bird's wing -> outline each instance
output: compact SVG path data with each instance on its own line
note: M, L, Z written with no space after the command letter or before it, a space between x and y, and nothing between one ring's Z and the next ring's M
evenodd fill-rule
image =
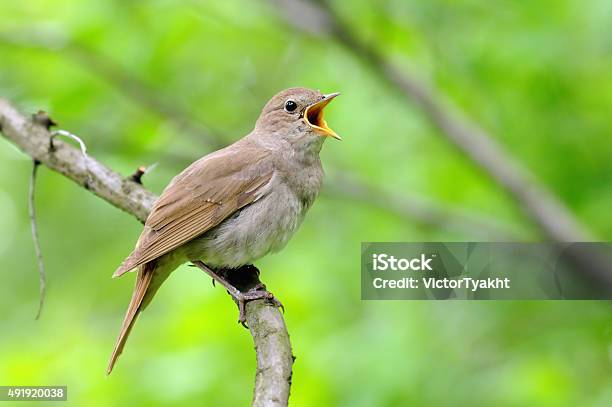
M273 176L273 170L267 150L243 144L240 149L230 147L216 152L197 161L172 180L156 202L145 223L145 227L134 250L112 276L117 277L143 264L158 258L216 226L239 209L259 199L266 191L265 187Z

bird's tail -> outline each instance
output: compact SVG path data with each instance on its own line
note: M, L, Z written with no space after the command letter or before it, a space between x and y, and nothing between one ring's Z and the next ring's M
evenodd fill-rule
M145 264L139 267L134 291L117 340L107 369L107 375L110 374L117 359L121 353L132 328L139 314L155 292L159 285L150 289L150 285L156 272L156 266L155 261ZM146 302L142 303L148 290L150 291Z

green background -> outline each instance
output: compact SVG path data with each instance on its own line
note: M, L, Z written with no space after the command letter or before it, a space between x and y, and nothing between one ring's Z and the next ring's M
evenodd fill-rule
M228 144L249 132L266 100L284 87L305 86L342 94L327 110L328 124L345 139L327 141L321 154L330 182L342 173L370 186L367 202L350 198L328 185L286 250L257 262L265 282L287 307L285 316L296 354L291 401L295 406L490 405L612 405L612 316L607 302L360 302L360 241L415 241L542 240L542 236L505 192L455 148L421 114L354 55L329 37L298 31L267 1L119 1L5 0L0 3L0 93L27 113L43 108L65 129L83 137L92 156L128 176L140 165L159 164L143 181L158 193L177 172L212 149L199 126L204 123ZM256 366L250 333L236 324L237 311L229 297L198 270L184 266L175 272L140 319L111 377L103 374L133 287L133 274L111 281L111 273L131 250L142 226L135 220L46 168L40 168L37 190L40 236L47 267L48 296L41 320L34 321L38 299L38 277L27 217L27 192L31 161L3 139L0 144L0 385L69 385L69 405L249 405ZM408 69L432 84L486 130L568 206L572 213L602 241L612 238L612 118L612 3L608 0L527 2L359 0L331 5L358 36L374 46L402 70ZM384 206L389 193L477 221L458 228L444 220L431 225ZM502 236L481 227L482 223L504 231Z

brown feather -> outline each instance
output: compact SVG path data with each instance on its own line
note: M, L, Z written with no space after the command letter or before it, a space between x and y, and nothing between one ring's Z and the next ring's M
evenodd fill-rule
M141 305L155 273L155 266L154 262L143 264L139 270L134 291L127 311L123 323L120 333L115 345L107 370L107 375L110 374L117 359L121 353L126 342L132 327L135 322L137 317L142 310Z
M268 151L249 144L243 138L242 143L236 143L224 149L198 160L173 179L153 207L135 249L115 272L113 277L117 277L143 264L153 260L175 249L216 226L239 209L259 199L273 174L273 170L266 159Z

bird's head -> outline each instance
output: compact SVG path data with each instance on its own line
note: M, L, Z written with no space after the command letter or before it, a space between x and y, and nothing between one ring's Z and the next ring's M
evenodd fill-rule
M281 137L291 144L307 142L322 142L325 137L330 136L339 140L341 139L326 123L323 112L325 108L333 98L339 95L339 93L323 94L319 91L303 88L289 88L278 93L265 105L255 126L256 131L276 137Z

